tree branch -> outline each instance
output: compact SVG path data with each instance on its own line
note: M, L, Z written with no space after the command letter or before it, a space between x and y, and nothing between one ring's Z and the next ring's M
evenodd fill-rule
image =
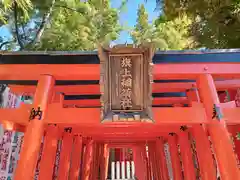
M75 12L82 13L76 9L71 8L67 6L58 5L54 5L57 7L67 9Z
M24 36L25 41L27 38L25 28L25 26L22 22L21 26Z
M18 13L16 0L14 0L14 9L13 7L14 11L14 15L15 29L16 33L17 41L20 47L20 50L23 50L24 48L24 46L19 35L18 22Z
M52 0L51 5L46 13L44 15L43 14L42 21L36 34L34 38L28 45L29 46L30 44L30 46L35 44L36 43L40 42L41 37L45 29L45 27L47 23L48 22L51 15L53 11L53 8L55 4L56 0Z
M0 44L0 50L2 50L2 48L6 45L11 43L12 42L14 41L6 41Z
M63 5L55 4L54 7L66 9L72 11L80 13L82 13L82 12L76 9L69 7L65 5ZM43 6L44 8L48 8L49 7Z

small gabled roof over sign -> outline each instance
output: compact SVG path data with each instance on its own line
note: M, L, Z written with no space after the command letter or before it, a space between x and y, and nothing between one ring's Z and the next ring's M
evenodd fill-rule
M154 47L149 44L150 45L140 46L136 46L132 44L118 44L120 45L116 45L110 48L111 47L101 47L110 54L141 54L145 52L150 49L154 49L152 48Z

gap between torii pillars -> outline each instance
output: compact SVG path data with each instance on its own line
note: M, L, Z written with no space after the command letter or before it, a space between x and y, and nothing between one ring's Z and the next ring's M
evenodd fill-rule
M33 180L34 178L35 170L39 153L41 143L44 132L44 123L45 115L50 98L51 100L53 86L55 81L53 77L49 75L41 75L39 79L34 99L33 107L37 112L39 107L42 112L42 116L36 116L31 120L30 120L28 125L27 126L26 131L24 135L23 146L20 154L20 158L18 162L14 178L14 180Z
M222 116L220 104L216 88L212 76L209 74L201 74L197 79L197 85L199 89L200 95L206 111L207 118L209 122L208 126L207 126L212 142L217 161L220 173L221 179L223 180L227 180L240 179L240 172L238 168L236 159L230 137L226 127L225 120L220 116ZM214 109L216 109L216 113L214 113Z

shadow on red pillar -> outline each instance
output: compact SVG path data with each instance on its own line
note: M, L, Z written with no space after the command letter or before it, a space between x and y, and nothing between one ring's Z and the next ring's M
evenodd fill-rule
M119 148L115 148L115 162L120 161L121 161L121 149Z
M133 156L135 167L135 176L136 176L138 180L145 180L147 178L145 162L145 150L144 152L145 148L145 145L141 143L142 144L137 145L133 147Z
M86 145L86 147L84 155L83 169L82 180L90 180L91 170L93 158L93 144L94 144L93 140L89 140Z
M71 153L72 149L73 142L73 138L72 134L68 132L64 132L62 142L62 146L61 150L60 159L58 175L58 180L64 180L68 179L70 168Z
M101 151L100 153L100 148L101 144L96 142L95 142L93 146L93 159L92 168L91 175L91 179L98 179L100 178L99 173L100 162L101 160L100 155Z
M156 150L156 142L149 142L148 145L148 149L149 165L149 171L150 179L154 179L158 180L162 178L161 177L160 173L161 169L159 163L158 164L159 157L157 157Z
M237 157L238 163L239 165L240 157L240 140L238 139L237 138L237 134L240 133L240 124L237 124L233 125L228 125L228 130L232 137L233 137L234 145L235 146L234 149Z
M214 162L210 146L210 141L209 143L208 137L206 133L201 125L194 125L192 129L192 133L195 140L196 148L197 155L200 168L201 179L204 180L208 180L217 179L216 171L216 167L214 166ZM207 159L207 163L206 161Z
M168 141L170 153L172 167L173 175L174 180L181 180L183 179L182 174L181 166L180 161L178 149L177 144L177 139L176 134L173 134L168 137Z
M228 125L228 130L232 137L233 137L235 149L235 152L237 156L238 162L239 164L240 156L240 140L238 140L236 136L237 136L238 133L240 133L240 125L238 124L234 124L236 125ZM239 94L237 90L228 90L229 97L230 101L234 101L236 102L236 106L238 107L240 103L239 102L238 96ZM221 99L220 100L221 102Z
M82 158L81 160L82 156L82 137L80 136L75 136L74 139L72 155L71 162L71 166L69 180L78 180L78 179L80 175L80 170L82 169L80 169Z
M149 156L149 147L148 150L146 160L147 173L147 177L148 179L146 180L150 180L152 176L151 171L150 161Z
M191 152L191 147L189 139L188 132L184 131L186 132L180 132L178 135L178 140L179 142L181 155L182 161L184 172L184 180L191 180L196 179L195 171L194 167L192 151Z
M43 152L41 157L40 166L39 180L52 180L53 174L54 165L55 161L57 148L59 136L59 131L58 127L54 126L55 125L50 125L47 129L47 130L44 141Z
M167 163L166 157L164 151L164 142L162 138L160 138L156 140L156 149L158 164L160 168L160 178L161 176L160 180L168 180L169 178L168 172Z
M109 157L109 149L108 144L100 144L100 180L106 180L108 175L108 171Z

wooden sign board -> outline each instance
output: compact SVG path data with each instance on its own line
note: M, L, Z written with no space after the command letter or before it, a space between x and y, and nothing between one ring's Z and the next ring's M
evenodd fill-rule
M101 93L102 115L102 122L117 121L148 121L152 122L151 114L152 100L151 81L152 83L151 74L151 66L153 51L149 48L118 47L116 47L107 49L99 48L99 54L101 66L101 76L100 81Z

